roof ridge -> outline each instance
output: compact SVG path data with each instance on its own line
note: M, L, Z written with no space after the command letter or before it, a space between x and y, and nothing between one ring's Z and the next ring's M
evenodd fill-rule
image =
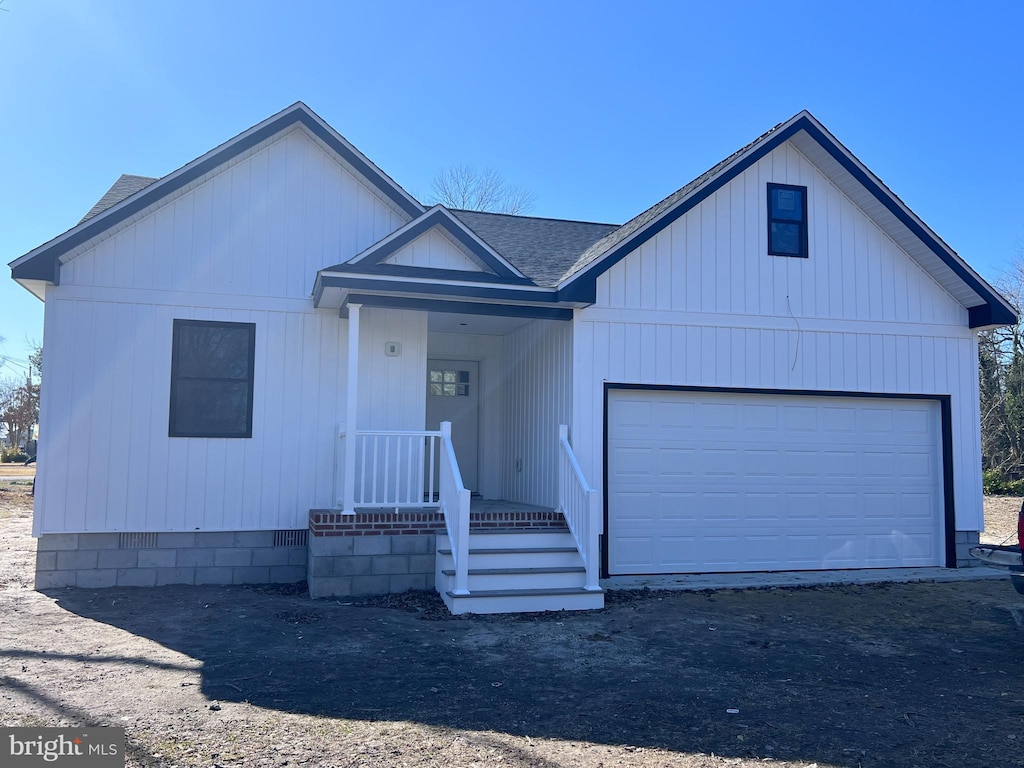
M604 226L620 227L624 225L611 222L601 222L582 220L553 217L534 216L487 211L469 209L447 208L454 213L460 213L481 214L493 216L502 216L511 218L526 219L530 219L542 221L554 221L566 223L573 223Z

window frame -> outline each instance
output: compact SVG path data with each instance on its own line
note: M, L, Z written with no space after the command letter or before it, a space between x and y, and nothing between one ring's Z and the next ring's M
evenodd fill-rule
M767 249L769 255L790 258L809 258L808 229L808 190L806 186L784 184L768 182L766 195L767 233ZM800 221L773 217L772 194L775 189L797 191L801 192L802 206L802 217ZM772 223L798 224L800 228L799 239L800 253L781 252L773 248Z
M172 438L213 438L252 439L253 401L254 387L256 323L247 323L224 321L174 319L172 329L170 389L168 436ZM176 403L177 383L182 380L247 382L248 388L246 427L244 432L188 431L176 429L177 407ZM180 376L179 329L188 326L245 328L249 334L247 353L248 363L246 379L202 376Z

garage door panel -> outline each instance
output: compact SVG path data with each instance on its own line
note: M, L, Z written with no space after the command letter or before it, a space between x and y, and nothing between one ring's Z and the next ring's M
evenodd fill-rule
M818 493L808 492L787 492L784 496L786 518L794 525L805 525L820 518L822 506L821 498Z
M783 426L785 430L797 432L816 432L818 429L819 409L807 406L786 405L781 407L783 414Z
M893 451L864 451L861 455L861 464L860 468L862 476L869 478L882 478L886 479L895 478L897 474L897 468L896 464L897 454Z
M755 448L741 451L741 459L740 470L745 477L752 478L778 478L780 471L781 459L778 448Z
M925 452L902 451L897 454L896 461L896 471L902 478L917 479L929 485L935 481L937 468L933 456Z
M873 525L880 524L887 522L896 523L901 516L901 494L894 492L887 493L869 493L864 495L865 504L863 508L864 517L871 521Z
M749 520L755 524L778 524L782 522L781 497L779 492L749 492L744 494L744 508L741 517Z
M679 448L667 446L656 451L655 466L663 478L681 477L685 478L692 477L695 473L697 449L691 448Z
M927 401L841 399L829 397L672 392L630 392L624 417L620 412L620 393L613 390L609 398L608 472L608 508L609 572L614 573L663 573L916 566L940 564L942 486L938 405Z
M780 450L781 460L781 473L784 477L793 479L815 477L820 473L820 457L817 452L804 450Z
M698 541L696 536L668 536L658 539L659 561L678 571L690 570L698 565L697 553L698 549Z
M703 402L698 405L697 411L696 426L705 431L735 431L738 426L738 408L736 404L716 402Z
M746 405L741 410L741 429L746 430L763 430L776 431L779 426L779 407L772 405Z
M624 569L637 568L650 568L655 563L654 552L655 541L653 537L623 537L617 541L616 561L618 566ZM641 573L650 572L649 570L636 570Z
M695 424L695 409L692 403L679 403L657 402L654 409L654 422L658 427L659 431L663 433L692 431Z
M677 522L689 524L697 520L697 506L695 502L698 496L697 492L693 491L685 492L663 492L657 495L657 501L653 505L658 512L657 518L665 523Z
M854 523L860 518L862 507L859 494L852 492L839 493L833 492L822 493L824 504L821 520L824 524L840 522L844 525Z
M857 414L855 409L847 407L834 407L826 406L821 409L821 415L822 431L827 434L842 433L852 434L857 431Z
M898 410L894 412L894 431L903 434L913 434L926 435L930 433L931 427L928 416L928 412L924 409L912 410L907 410Z
M821 452L819 463L819 473L827 477L849 479L856 478L858 474L857 465L858 455L852 450L826 450Z
M859 430L863 433L873 433L877 432L888 433L893 432L893 417L892 410L888 409L868 408L864 408L860 410L860 419Z
M902 516L904 520L919 522L930 522L934 514L934 509L933 507L934 499L932 495L927 493L903 493L901 499Z
M623 521L634 525L639 522L655 522L660 505L656 499L657 494L652 491L640 491L636 492L624 491L619 491L610 496L618 512L618 518Z
M618 404L610 425L617 430L624 430L631 427L648 428L652 421L651 416L652 403L646 400L636 399L622 399Z

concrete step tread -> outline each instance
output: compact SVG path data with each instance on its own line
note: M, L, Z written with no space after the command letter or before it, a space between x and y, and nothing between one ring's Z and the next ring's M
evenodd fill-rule
M469 550L469 555L516 554L545 553L574 553L578 551L575 547L533 547L513 548L482 548ZM447 555L451 555L453 551L449 548L436 550L438 554Z
M531 567L509 568L497 568L469 569L468 575L507 575L530 574L559 573L585 573L586 569L581 566L557 566L555 567ZM455 576L455 569L443 569L442 573L449 576Z
M604 591L592 591L579 587L560 588L516 589L494 590L472 590L469 595L457 595L450 591L446 592L447 596L457 600L463 600L469 598L479 598L558 595L562 596L571 595L597 595Z

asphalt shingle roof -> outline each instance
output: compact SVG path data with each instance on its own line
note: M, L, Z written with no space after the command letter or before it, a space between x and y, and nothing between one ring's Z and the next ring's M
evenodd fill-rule
M785 123L779 123L768 131L706 171L702 174L672 194L660 201L587 248L571 266L561 276L560 282L585 268L632 235L645 227L700 187L739 157L745 154L753 147L766 139Z
M547 287L556 285L565 271L573 265L584 251L610 233L618 229L618 225L520 216L454 209L452 213L489 245L538 285Z
M122 174L119 178L103 196L80 221L79 224L88 220L110 208L156 181L156 178L125 174Z

